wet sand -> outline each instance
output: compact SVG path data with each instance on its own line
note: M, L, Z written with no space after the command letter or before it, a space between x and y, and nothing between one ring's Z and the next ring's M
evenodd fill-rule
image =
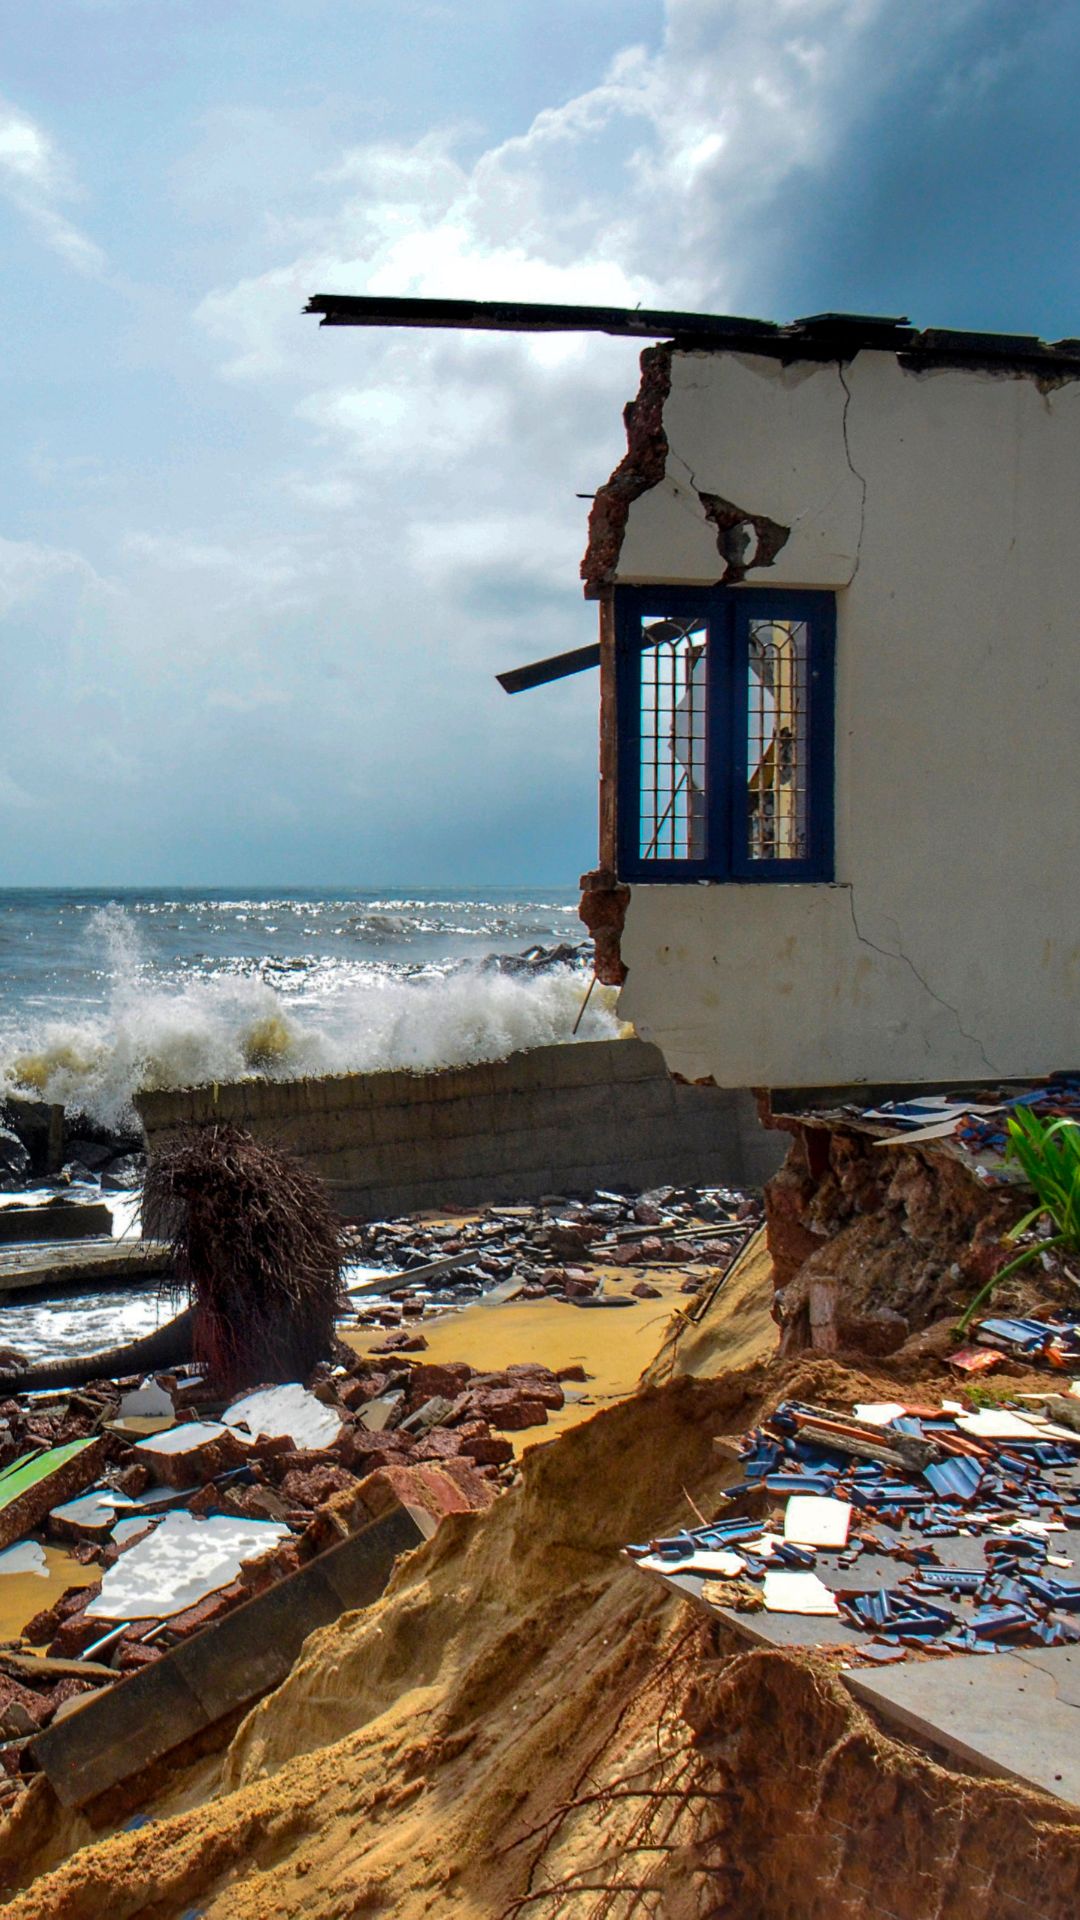
M515 1362L536 1361L555 1371L579 1363L592 1378L584 1385L567 1382L565 1407L549 1414L547 1425L507 1434L517 1453L585 1420L600 1407L629 1395L656 1353L675 1305L691 1305L691 1299L680 1292L685 1273L660 1276L650 1269L648 1280L661 1289L662 1298L637 1300L622 1308L581 1307L557 1299L507 1300L496 1293L459 1309L411 1323L427 1340L427 1350L409 1358L432 1363L463 1361L480 1371L498 1371ZM609 1294L626 1296L646 1270L595 1267L590 1272L600 1275ZM368 1354L387 1336L386 1328L340 1329L342 1338L359 1353Z

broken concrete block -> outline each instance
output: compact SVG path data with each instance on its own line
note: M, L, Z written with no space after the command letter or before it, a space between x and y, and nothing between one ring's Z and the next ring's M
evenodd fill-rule
M400 1507L251 1600L247 1600L140 1671L131 1672L115 1687L33 1739L32 1754L64 1806L81 1806L282 1682L310 1631L337 1618L344 1609L369 1605L383 1590L398 1555L418 1545L422 1534Z
M55 1507L50 1512L46 1523L49 1534L56 1539L103 1544L111 1538L118 1508L128 1504L121 1496L112 1496L105 1490L97 1489Z
M340 1435L341 1425L340 1415L297 1382L263 1389L245 1396L229 1407L224 1416L225 1425L233 1429L244 1429L251 1437L288 1438L295 1449L325 1449L332 1447Z
M4 1674L0 1679L0 1740L23 1738L40 1730L48 1717L45 1697Z
M219 1514L203 1520L179 1509L167 1514L153 1533L129 1548L105 1574L99 1590L85 1610L90 1617L108 1620L167 1619L214 1593L234 1579L244 1561L256 1557L288 1535L287 1527L270 1521L243 1521Z
M148 1437L137 1444L136 1450L140 1461L148 1464L164 1483L179 1489L201 1484L251 1459L253 1449L222 1423L193 1421Z
M48 1578L48 1569L44 1549L37 1541L25 1540L0 1552L0 1576L15 1574Z

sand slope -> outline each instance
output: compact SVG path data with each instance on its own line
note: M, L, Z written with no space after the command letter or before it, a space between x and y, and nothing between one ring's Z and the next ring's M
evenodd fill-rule
M1080 1826L1058 1805L998 1784L973 1785L875 1734L824 1667L780 1655L743 1653L717 1640L714 1627L619 1560L621 1544L690 1518L689 1496L706 1511L733 1470L720 1464L711 1439L740 1428L785 1394L837 1404L884 1391L888 1376L847 1371L829 1360L769 1358L714 1379L679 1378L641 1392L525 1454L522 1483L483 1517L461 1517L405 1562L382 1602L313 1636L289 1679L243 1721L224 1760L149 1808L160 1823L86 1847L8 1906L12 1920L173 1920L193 1908L215 1920L347 1920L353 1916L450 1916L452 1920L618 1920L628 1914L704 1920L707 1914L811 1920L891 1914L906 1920L979 1920L1027 1910L1066 1920L1080 1890ZM24 1874L45 1863L28 1818L22 1836ZM1018 1905L1031 1881L1030 1854L1039 1857L1037 1906ZM962 1870L967 1836L976 1841L977 1879ZM180 1792L214 1797L176 1812ZM877 1856L890 1861L887 1883L874 1878ZM940 1862L944 1838L951 1861L947 1885Z

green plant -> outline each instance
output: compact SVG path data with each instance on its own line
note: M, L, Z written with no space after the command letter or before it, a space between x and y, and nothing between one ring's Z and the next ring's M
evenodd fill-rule
M984 1285L967 1307L958 1324L957 1332L964 1333L983 1302L988 1299L1000 1282L1049 1249L1063 1246L1080 1252L1080 1124L1066 1116L1046 1123L1027 1108L1019 1107L1008 1117L1006 1158L1019 1163L1026 1181L1038 1197L1036 1203L1010 1231L1008 1238L1015 1241L1045 1215L1052 1221L1053 1233L1032 1243Z

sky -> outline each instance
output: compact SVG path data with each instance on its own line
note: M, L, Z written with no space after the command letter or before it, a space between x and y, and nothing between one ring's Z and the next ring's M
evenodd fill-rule
M1074 188L1080 9L1067 0L305 0L0 0L0 202L3 456L0 479L0 885L572 886L596 849L596 676L507 698L494 673L596 638L578 576L590 494L622 456L622 406L637 388L637 345L625 340L323 329L300 310L311 293L331 291L658 306L788 319L829 309L907 315L917 324L1080 335L1080 205Z

